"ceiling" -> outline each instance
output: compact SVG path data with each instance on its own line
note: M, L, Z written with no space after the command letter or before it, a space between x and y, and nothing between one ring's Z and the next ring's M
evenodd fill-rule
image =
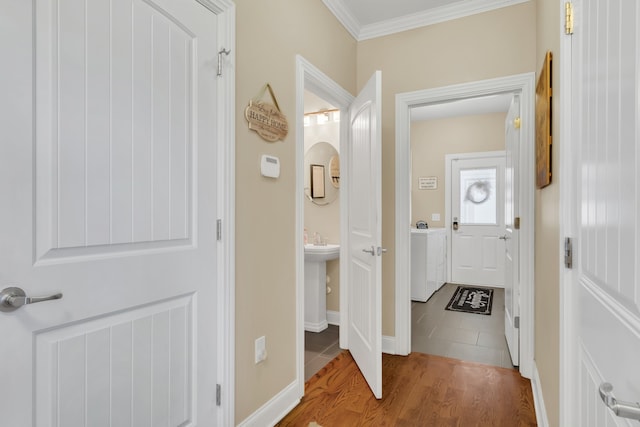
M356 40L360 41L447 21L520 3L526 2L531 0L387 0L323 0L323 2Z

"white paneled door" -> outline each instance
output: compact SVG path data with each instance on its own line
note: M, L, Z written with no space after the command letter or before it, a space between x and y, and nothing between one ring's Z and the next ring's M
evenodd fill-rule
M216 88L217 16L195 0L115 0L111 1L39 0L32 2L4 2L2 7L3 44L4 59L2 112L3 120L0 160L0 288L19 287L30 297L63 294L61 299L28 304L11 311L10 304L19 305L24 299L5 299L0 314L0 359L4 365L0 375L0 424L8 426L56 426L63 427L216 425L217 340L216 283L217 263L216 225L219 181L216 130Z
M574 31L571 42L571 158L567 164L571 165L574 189L570 203L575 206L573 216L573 268L569 285L572 294L568 301L566 316L575 320L575 327L567 336L573 345L568 369L575 369L570 377L568 406L567 411L573 425L588 427L615 426L637 426L638 422L617 416L600 398L600 390L606 391L605 382L614 387L610 396L637 409L640 398L640 370L638 366L640 351L640 101L638 95L640 88L640 4L636 1L616 1L574 0Z
M348 188L348 232L349 244L347 263L349 281L348 298L348 343L349 349L376 398L382 398L381 262L382 264L381 232L381 72L377 71L371 78L349 108L350 115L349 162L347 182Z
M514 366L519 366L519 355L520 331L519 327L520 303L519 225L516 225L516 219L519 215L519 179L520 107L519 97L514 95L505 120L505 143L506 147L505 154L505 233L501 238L505 244L504 261L505 317L504 321L505 335L512 362Z
M451 270L450 281L454 283L493 286L502 287L504 282L504 240L499 238L504 235L504 171L505 159L504 152L490 152L448 156L450 174L451 226Z

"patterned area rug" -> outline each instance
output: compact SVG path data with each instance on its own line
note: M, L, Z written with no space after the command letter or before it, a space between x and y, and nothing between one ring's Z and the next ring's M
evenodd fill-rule
M489 315L491 314L493 294L493 289L490 288L459 286L451 299L445 309L447 310L478 314Z

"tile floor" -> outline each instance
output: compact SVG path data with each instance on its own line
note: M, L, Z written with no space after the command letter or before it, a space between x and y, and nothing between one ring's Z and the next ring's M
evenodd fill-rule
M331 325L326 329L319 333L305 331L305 382L341 352L339 345L339 328L335 325Z
M513 369L504 334L504 289L495 289L491 315L483 315L450 311L444 309L457 288L457 285L445 284L425 303L412 301L412 351L476 362Z
M446 283L425 303L412 301L412 351L442 356L481 363L513 369L504 334L504 289L495 289L491 316L449 311L444 309L458 286ZM330 324L327 329L319 333L305 332L305 382L340 353L339 342L339 327Z

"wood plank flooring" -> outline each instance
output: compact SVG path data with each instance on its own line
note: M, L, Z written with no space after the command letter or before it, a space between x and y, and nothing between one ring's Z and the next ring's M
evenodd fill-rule
M419 353L412 353L408 356L383 355L383 399L376 401L348 351L344 351L316 374L305 384L305 395L298 406L276 425L306 427L313 421L324 427L359 426L405 426L466 427L478 426L505 427L537 426L530 382L514 370Z

